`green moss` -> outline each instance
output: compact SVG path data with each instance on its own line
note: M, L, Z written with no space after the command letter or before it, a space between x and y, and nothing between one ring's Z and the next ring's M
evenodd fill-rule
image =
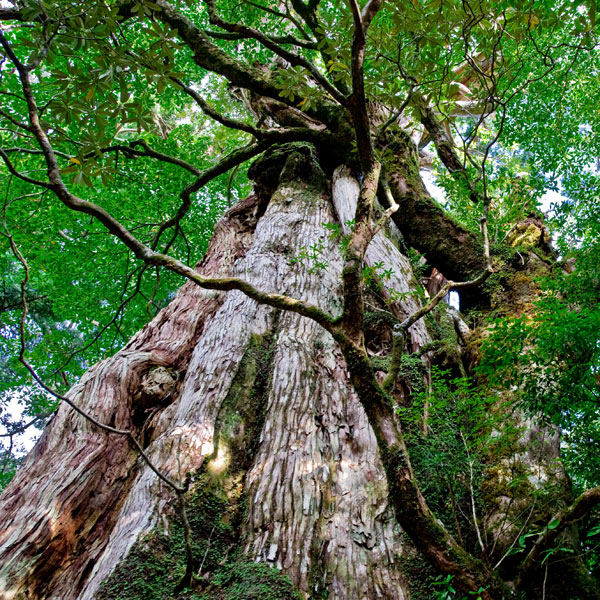
M256 563L240 560L225 566L216 573L211 582L210 587L200 596L200 600L302 600L302 596L296 591L290 580L276 569L261 563Z
M328 594L325 567L325 563L321 554L324 549L323 545L314 537L310 552L311 556L310 571L308 576L309 588L311 592L310 600L327 600Z
M370 358L370 362L374 370L388 372L391 366L391 358L382 356L374 356Z
M271 371L274 346L274 334L268 334L264 336L251 335L249 344L221 408L215 426L215 437L217 441L213 458L217 455L219 448L225 448L228 454L228 467L223 476L232 476L236 473L245 472L251 463L257 448L257 444L264 421ZM211 470L210 462L207 469Z
M538 245L542 238L543 232L539 227L532 223L523 230L517 232L517 233L510 242L511 247L517 247L532 248Z
M405 578L409 588L411 600L430 600L436 597L436 593L440 591L432 585L439 574L425 559L422 554L409 550L406 555L400 557L401 570ZM406 547L410 548L410 541L407 540Z
M295 142L272 146L264 154L252 164L248 172L249 178L255 181L257 185L267 191L274 191L279 185L293 181L301 181L320 191L326 187L326 177L320 166L315 147L311 144L304 142Z
M425 318L428 329L434 340L435 344L432 350L434 354L433 363L443 369L450 369L458 376L465 377L466 373L461 357L459 341L452 315L450 314L448 305L444 302L440 302L436 308L430 313Z
M398 376L406 381L410 388L414 392L420 392L424 390L424 374L425 368L424 364L418 355L412 354L405 354L401 356L401 361L400 368L398 372Z
M231 516L235 511L231 498L217 479L207 472L199 476L188 504L187 511L192 531L193 554L197 559L193 569L208 577L193 582L193 588L176 595L174 591L185 571L185 555L183 529L177 517L171 517L167 531L159 528L139 540L125 558L102 585L96 596L96 600L301 600L302 596L296 591L288 578L275 569L263 564L251 563L245 558L230 552L237 544L237 528L231 524Z
M497 244L490 244L490 255L494 263L502 262L503 266L510 265L514 259L517 254L517 249L503 243L499 243Z
M375 327L381 324L385 324L394 325L399 321L394 316L394 315L389 312L381 310L377 311L366 311L364 314L364 328L367 329Z
M143 600L210 599L218 600L295 598L291 584L277 571L262 565L249 565L245 560L234 559L240 529L239 524L245 512L245 497L243 491L243 477L254 456L263 424L272 368L272 355L274 347L274 335L251 336L250 342L219 413L215 427L215 450L200 473L193 478L192 488L187 500L187 515L192 531L193 554L195 558L194 570L209 578L195 583L194 588L176 596L174 592L185 571L185 549L183 529L175 510L166 528L162 526L139 539L127 556L102 585L97 595L97 600ZM248 576L248 585L241 590L242 577ZM227 460L215 460L223 452Z
M456 343L456 334L453 321L448 312L446 302L440 302L436 308L425 317L426 323L431 334L434 339L446 343Z
M183 528L178 517L173 515L169 522L168 531L160 527L138 541L126 557L101 586L96 596L97 600L172 600L176 598L193 598L194 594L186 593L176 596L174 591L181 579L185 570L185 550ZM227 551L235 541L235 534L231 526L224 517L228 514L228 499L207 474L203 474L196 483L192 494L188 501L187 513L192 531L193 552L197 560L196 570L201 566L203 572L214 570L227 555Z

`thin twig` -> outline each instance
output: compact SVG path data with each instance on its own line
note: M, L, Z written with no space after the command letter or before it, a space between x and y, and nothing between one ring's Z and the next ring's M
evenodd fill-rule
M479 544L483 553L485 553L485 548L478 523L475 501L473 482L474 477L473 470L473 461L472 461L466 440L462 431L460 431L460 435L466 450L468 465L469 465L470 479L469 489L470 493L472 515L473 523Z

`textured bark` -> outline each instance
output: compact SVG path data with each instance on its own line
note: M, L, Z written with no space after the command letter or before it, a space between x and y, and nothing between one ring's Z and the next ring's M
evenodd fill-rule
M383 264L390 273L387 279L379 278L383 296L398 319L403 320L422 306L416 295L418 284L413 274L411 264L407 257L400 253L393 239L399 240L400 235L394 223L390 222L387 227L375 235L368 247L365 256L365 264L371 268L378 264ZM353 220L359 192L359 185L348 167L339 167L334 173L332 182L333 200L339 222L345 235L349 234L351 229L348 223ZM420 320L408 329L411 342L411 351L416 351L427 343L431 342L431 338L423 320ZM399 302L393 301L400 294L403 300Z
M24 463L18 474L1 496L0 519L4 526L0 533L0 594L4 598L77 598L96 562L105 550L118 513L129 493L137 458L124 437L100 432L63 404ZM224 295L204 292L191 284L186 284L167 308L142 330L116 355L94 366L68 394L71 399L102 422L140 432L149 407L139 393L142 380L156 367L167 367L176 373L177 382L187 369L191 353L206 322L224 301ZM245 211L236 205L217 227L206 258L200 266L206 274L228 274L237 258L247 251L257 217L258 199L254 197L245 201ZM167 398L155 398L154 403L169 403L175 394L174 389Z
M387 375L378 380L374 357L365 348L363 265L391 269L372 294L390 335L393 320L423 317L410 264L392 240L399 234L391 225L371 239L372 202L380 184L381 159L398 210L392 219L408 244L421 252L440 277L463 282L491 272L484 216L485 260L480 237L460 226L427 194L419 175L419 156L406 128L398 131L384 108L384 124L367 102L362 72L369 24L383 2L368 0L362 12L356 0L349 2L354 21L351 92L329 81L311 62L256 29L222 20L211 0L205 0L212 25L255 41L313 76L304 112L283 96L275 68L242 63L225 52L204 30L164 0L154 0L151 18L171 27L199 67L225 77L230 85L239 86L259 125L240 124L216 114L191 87L182 87L216 121L256 136L257 144L235 152L214 169L218 171L267 149L267 157L253 166L258 193L231 211L218 228L201 272L229 279L209 282L179 261L151 250L101 207L72 195L62 181L59 166L35 101L31 66L21 64L2 35L0 39L18 74L29 114L27 125L8 117L12 124L33 134L46 161L48 183L35 181L17 171L4 154L10 175L51 190L66 207L94 217L148 265L167 267L212 292L185 285L173 303L116 355L93 367L70 392L70 400L106 425L135 432L157 469L181 486L191 483L190 502L208 474L224 491L238 527L235 543L250 559L268 563L284 571L304 594L332 599L408 598L404 560L416 550L463 592L494 600L512 595L494 570L480 537L481 560L455 539L430 509L415 475L396 413L398 364L403 352L395 352L391 368L384 344L377 356ZM132 450L124 436L106 435L63 404L0 503L0 596L9 599L102 599L104 583L157 532L176 533L172 488ZM489 472L487 526L498 553L510 547L529 499L504 494L510 465L516 464L534 492L556 484L562 488L557 502L568 501L568 481L557 462L559 445L555 432L522 419L506 460L496 456L496 473ZM427 105L421 105L421 118L442 160L454 176L466 177L449 136ZM412 364L431 363L434 345L422 319L408 330ZM331 174L340 162L359 161L361 186L344 166L334 172L331 189L311 147L300 144L281 151L276 142L311 141L323 155L321 165ZM193 166L161 156L199 176L183 193L179 212L161 226L159 233L185 217L193 193L206 180ZM316 0L291 2L321 43ZM343 255L322 224L337 221L350 239ZM462 296L462 307L494 303L473 287ZM538 595L540 569L532 568L521 588ZM140 6L127 0L117 7L120 19L133 19ZM511 242L520 246L538 230L529 222ZM25 19L19 11L0 9L0 19ZM313 82L331 95L313 103ZM587 600L599 595L572 587L568 593ZM454 345L454 337L438 332L437 342ZM477 530L475 494L471 489L473 519ZM561 576L571 579L576 570L565 566ZM536 519L543 523L554 510L547 509ZM506 580L516 573L507 559ZM481 195L467 181L473 201ZM415 544L404 541L398 522ZM410 407L410 390L399 399ZM405 337L395 331L396 350ZM422 429L427 433L427 404ZM264 117L271 130L260 130Z
M373 378L368 356L359 347L344 347L347 364L337 343L316 321L259 304L239 291L203 291L188 282L172 302L120 352L92 368L70 392L69 397L103 423L135 431L147 453L163 474L182 484L189 479L192 493L205 474L219 482L235 515L237 548L249 558L281 569L305 595L339 600L408 599L408 579L415 580L415 549L467 591L489 585L482 597L501 598L506 590L489 566L460 548L427 507L408 463L392 405ZM9 600L87 600L103 598L102 586L148 533L169 529L176 498L127 444L125 438L100 432L63 404L0 501L0 596ZM349 167L337 167L330 182L322 171L313 149L303 143L268 152L250 171L257 184L256 193L230 210L218 226L200 270L206 275L239 277L265 292L276 292L308 302L335 318L341 316L343 255L324 224L337 222L348 235L360 189ZM378 278L379 309L401 321L421 307L410 262L398 249L401 234L392 222L375 235L364 257L368 267L383 263L390 276ZM534 424L522 423L523 434L511 448L534 489L553 483L569 486L557 462L558 442ZM511 544L524 504L503 497L503 473L509 466L499 462L498 471L488 473L488 511L485 522L497 556ZM536 293L530 278L515 273L513 294L511 285L500 287L491 298L504 304L512 292L515 314L527 309ZM410 353L434 344L423 319L408 328ZM399 201L412 196L402 188L417 181L406 165L390 177ZM476 237L465 237L465 256L477 248ZM427 245L440 235L434 220ZM424 353L421 359L428 367L432 353ZM475 264L467 255L465 273ZM441 256L453 260L442 243ZM400 531L400 521L415 544ZM410 404L408 391L400 400ZM508 560L506 573L515 572Z
M373 432L353 390L340 350L330 335L309 319L262 306L239 292L222 293L206 292L186 283L172 303L115 356L93 367L70 393L70 398L103 422L138 431L148 454L164 474L180 482L202 469L221 473L230 487L241 486L249 507L242 520L240 545L250 558L272 564L286 572L301 591L328 593L329 599L407 598L408 591L401 565L407 550L389 503L387 485ZM94 599L101 585L139 539L162 522L172 509L173 495L127 445L124 439L95 430L63 405L2 499L0 521L10 524L0 536L2 598ZM322 224L337 221L325 178L311 156L278 164L281 176L264 214L257 196L233 208L218 226L202 269L205 274L240 276L266 291L275 291L307 300L335 316L340 312L342 256ZM387 260L394 268L394 280L388 284L404 292L416 284L408 263L384 234L379 234L367 261ZM354 191L334 194L340 216L354 209L356 184L344 170L334 190L345 186ZM319 258L328 267L316 270L310 259L298 260L313 244L321 247ZM249 365L249 354L269 345L269 360L261 367ZM401 317L413 310L416 301L408 295L390 308ZM415 349L429 339L424 325L414 325L412 343ZM264 176L269 164L260 165Z

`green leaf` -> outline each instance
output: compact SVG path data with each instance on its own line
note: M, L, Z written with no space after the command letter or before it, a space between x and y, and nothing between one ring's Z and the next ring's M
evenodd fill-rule
M556 528L560 525L560 520L558 519L553 519L547 526L547 528L548 530L552 530Z

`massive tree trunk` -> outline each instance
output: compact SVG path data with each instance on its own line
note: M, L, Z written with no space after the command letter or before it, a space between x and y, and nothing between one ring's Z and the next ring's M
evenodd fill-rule
M92 368L68 396L104 424L135 431L152 460L164 474L179 481L192 477L192 490L201 473L216 478L239 514L240 534L236 542L249 558L278 566L304 592L327 590L328 598L404 598L408 595L401 565L405 543L387 501L387 486L371 429L350 384L343 359L331 336L315 323L303 317L262 306L238 292L206 293L188 282L174 300L119 353ZM163 523L173 510L173 494L139 458L124 437L98 430L64 403L2 498L1 562L1 592L5 598L92 598L137 541ZM338 222L327 181L311 153L296 166L289 161L269 198L262 190L229 211L218 225L201 269L205 275L238 275L267 291L282 292L311 302L332 313L339 312L342 260L337 242L331 239L323 224ZM369 260L391 262L400 290L410 290L415 284L408 262L385 240L386 256L377 256L379 245L373 247ZM353 189L337 193L336 204L345 219L354 209ZM415 325L414 346L429 341L423 324ZM408 299L395 308L403 314L411 312L416 301ZM314 256L305 255L310 247L319 248ZM247 510L239 503L243 494Z
M306 597L334 600L424 598L418 587L431 573L398 525L388 499L388 486L373 431L351 384L342 353L331 335L310 319L261 305L239 292L210 292L186 283L173 301L117 354L93 367L69 393L69 398L104 424L133 431L160 472L188 488L188 514L193 528L198 589L212 590L210 574L229 562L257 561L280 569ZM4 495L0 508L0 595L8 600L33 599L61 600L121 597L169 597L177 583L184 557L168 554L181 532L174 495L122 436L101 431L63 403ZM338 223L345 232L354 213L359 186L348 167L325 175L311 146L297 145L272 153L252 168L257 184L254 194L228 211L216 228L208 252L198 269L207 276L240 276L261 289L306 300L337 317L341 310L341 276L343 260L339 241L323 224ZM374 326L367 347L381 360L391 352L390 318L401 320L419 308L418 282L401 248L401 235L392 223L374 237L365 260L375 270L380 262L392 272L372 293L373 313L384 315L381 327ZM424 219L415 220L414 206L402 205L397 222L411 225L409 243L419 246L447 274L452 255L447 232L428 231ZM418 180L413 157L400 155L390 181L400 202L421 197L425 190L409 191ZM432 337L422 319L409 328L409 352L420 352L426 382ZM469 248L478 246L476 238L460 231L465 245L451 275L473 272L477 265ZM155 564L174 569L167 577L170 587L151 596L135 573L163 582ZM498 515L503 509L501 498L486 524L501 537L507 524ZM399 382L393 393L398 403L410 403L410 382ZM155 556L155 562L140 566L142 558ZM497 543L500 552L511 542Z

